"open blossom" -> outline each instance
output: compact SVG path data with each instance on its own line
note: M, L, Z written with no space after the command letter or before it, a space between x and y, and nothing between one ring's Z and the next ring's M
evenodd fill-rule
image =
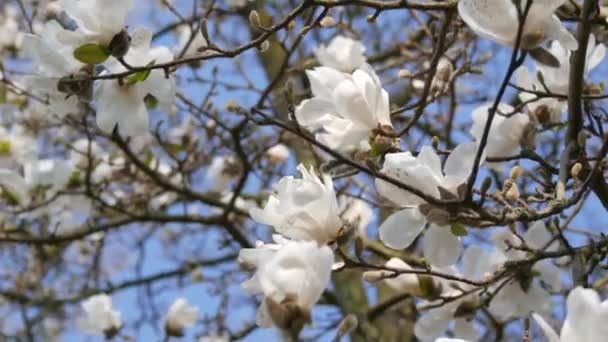
M458 5L458 12L463 20L476 34L504 45L514 46L518 31L519 23L516 5L510 0L459 0ZM554 13L557 8L563 4L566 0L534 0L527 15L523 29L521 43L523 49L532 49L537 47L546 40L556 40L569 50L576 50L578 46L577 40L562 24ZM527 2L522 0L521 9L525 8Z
M296 118L300 124L316 132L316 139L331 148L344 152L351 152L357 150L367 150L371 147L369 143L370 135L381 126L391 127L388 93L383 89L379 79L369 65L365 64L351 74L346 74L328 67L320 67L306 71L311 87L313 98L302 101L296 109Z
M132 6L132 0L59 0L60 8L64 11L77 23L78 27L76 33L83 36L84 43L96 43L104 46L108 46L114 36L120 32L124 27L128 12Z
M314 241L287 241L274 248L267 248L260 246L262 253L252 253L250 249L244 249L240 252L239 260L257 268L254 276L242 284L243 288L253 294L260 293L264 295L264 299L258 311L257 324L263 327L275 325L280 328L286 329L295 325L310 322L310 312L315 303L319 300L330 279L331 272L334 259L331 249L326 246L320 246Z
M48 98L50 112L60 117L78 112L79 108L78 97L59 90L59 82L61 78L73 75L79 75L84 65L73 57L73 46L78 45L81 39L76 33L62 28L57 21L49 21L45 26L40 35L25 34L23 38L23 54L31 60L34 67L33 74L26 77L23 82L37 95ZM84 89L79 89L75 92L84 91ZM85 88L85 84L80 84Z
M363 65L366 61L366 58L364 54L365 48L360 42L344 36L338 35L331 40L327 47L322 44L315 49L314 53L317 59L322 66L333 68L345 72L351 72Z
M165 326L168 333L174 336L180 336L183 334L183 330L193 325L196 321L198 314L198 308L189 304L185 298L177 298L169 308L167 313Z
M426 235L423 248L425 256L430 263L437 266L445 266L455 263L460 253L461 245L458 237L454 236L444 221L432 209L424 215L419 209L420 205L425 204L424 200L416 195L380 179L376 179L376 186L378 193L392 202L402 208L388 217L379 228L380 240L390 248L401 249L408 247L422 231L429 220L433 223ZM439 199L447 195L453 198L459 198L459 187L466 182L472 168L477 147L476 143L465 143L457 146L448 157L442 170L440 158L430 146L424 146L416 158L409 152L387 154L381 172L417 189L426 194Z
M502 103L500 103L493 118L484 152L488 158L493 157L508 157L516 155L520 152L522 142L525 138L526 130L529 124L529 119L527 115L519 113L512 114L516 111L512 106ZM481 106L475 109L472 114L473 122L470 132L477 141L481 140L485 127L488 116L488 111L492 105L488 103ZM510 115L508 118L501 113Z
M252 208L250 212L253 219L260 223L273 226L277 232L288 238L299 240L311 240L323 244L333 243L343 232L343 225L339 215L337 200L331 177L325 173L322 180L315 174L313 169L308 170L301 164L298 168L303 177L298 179L291 176L283 177L275 187L275 193L270 196L264 209Z
M198 49L202 48L207 46L207 42L199 30L192 32L190 25L182 25L177 28L178 35L178 43L175 49L176 57L188 46L183 55L186 56L190 56L198 53Z
M536 64L536 70L532 75L527 67L523 66L517 69L517 85L531 91L546 92L547 90L552 93L561 95L568 94L569 83L570 63L569 61L571 53L568 49L564 48L558 41L553 41L549 51L560 63L560 67L553 67L542 64ZM567 109L567 101L563 99L551 98L542 98L535 100L536 95L528 92L520 91L519 98L523 101L532 101L527 106L530 111L537 119L540 123L555 123L561 121L561 114ZM590 72L600 64L605 57L606 49L603 44L596 44L595 36L591 33L587 48L584 77L587 78ZM543 83L534 75L538 73L542 75Z
M142 80L130 81L129 77L121 83L117 80L100 80L97 92L98 107L96 119L98 127L107 133L111 133L116 125L123 136L141 136L148 133L149 117L144 98L148 95L154 96L160 104L168 106L172 104L176 90L175 80L170 76L166 77L165 72L160 69L154 69ZM131 46L124 59L130 66L145 67L152 63L164 63L172 60L173 56L170 50L165 47L151 48L150 45L152 34L148 29L138 28L132 34ZM119 73L128 70L114 58L106 64L109 73ZM138 77L137 73L130 77Z
M601 301L597 292L592 289L586 289L579 286L572 290L568 295L566 303L566 317L559 336L544 319L538 313L533 313L533 317L542 330L548 342L572 342L576 341L587 342L601 342L605 340L608 335L608 327L606 323L608 320L608 301Z
M81 304L84 311L84 317L79 317L77 321L78 327L84 332L92 334L104 334L107 336L112 336L119 330L122 324L120 317L120 313L112 308L112 302L110 297L106 294L98 294L89 298Z
M356 230L360 236L365 236L366 234L365 230L373 219L374 212L370 205L363 200L358 198L342 195L339 201L339 211L340 211L342 220Z

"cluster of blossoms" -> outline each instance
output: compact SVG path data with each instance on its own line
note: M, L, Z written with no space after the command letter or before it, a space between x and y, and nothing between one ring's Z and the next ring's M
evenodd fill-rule
M82 331L91 334L101 334L110 339L118 334L123 325L120 312L113 308L111 297L106 294L98 294L90 297L81 304L84 315L77 318L77 325ZM165 319L165 329L167 336L183 336L185 329L195 324L198 316L198 308L188 303L186 299L182 298L178 298L168 308Z

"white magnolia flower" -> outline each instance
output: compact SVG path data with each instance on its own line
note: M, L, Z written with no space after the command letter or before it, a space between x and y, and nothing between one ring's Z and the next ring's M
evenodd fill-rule
M285 145L281 143L279 143L270 148L266 151L266 155L269 161L273 164L280 164L284 162L289 158L290 152L289 148Z
M463 296L463 291L467 291L468 287L464 284L460 283L456 287L444 278L433 278L437 283L436 288L441 290L441 298L455 298L445 304L429 310L423 313L416 322L414 328L414 332L417 338L422 341L433 341L447 332L453 322L452 332L456 337L471 341L477 341L480 337L480 333L471 318L464 314L466 310L461 308L468 308L477 306L479 302L479 298L477 294L473 293ZM463 276L453 267L445 267L443 268L435 268L432 270L457 276ZM427 304L439 304L440 300L434 300Z
M299 240L311 240L323 244L333 243L343 232L343 226L331 177L325 173L322 177L323 181L315 174L313 169L308 170L301 164L298 168L303 177L298 179L291 176L283 177L275 187L275 193L269 197L264 209L254 208L250 210L251 217L259 223L273 226L277 232L288 238Z
M84 65L73 57L73 46L78 45L82 39L75 32L64 30L57 21L48 21L40 35L25 34L23 38L23 54L32 60L32 64L35 68L34 74L25 77L24 81L34 94L44 97L48 97L49 103L49 112L62 117L68 114L73 114L79 112L79 102L77 96L63 92L58 89L58 84L61 78L79 74Z
M193 325L196 321L199 312L198 308L189 304L186 299L182 298L177 298L171 305L168 310L166 318L166 328L169 333L173 335L181 335L184 329L189 327Z
M15 169L28 162L36 159L38 152L37 143L34 137L27 133L24 127L15 125L8 131L4 126L0 126L0 168Z
M549 50L553 56L555 56L560 63L560 67L553 67L542 64L536 64L536 71L534 75L538 73L542 74L543 83L535 76L531 75L527 67L520 67L517 71L517 77L519 86L528 90L542 92L547 92L547 90L552 93L562 95L568 94L570 66L570 58L571 52L565 48L557 41L553 41ZM528 109L542 122L554 123L560 121L561 115L567 108L567 101L554 98L542 98L528 104ZM586 57L584 77L588 78L590 72L600 64L604 58L607 50L603 44L596 44L595 36L592 33L589 38ZM523 101L532 101L537 95L525 92L519 92L519 98ZM544 116L548 116L548 121L544 120Z
M489 310L497 317L504 319L527 316L531 311L548 312L551 307L551 295L541 286L541 282L554 291L560 291L562 287L560 276L560 270L550 260L544 260L533 264L531 271L537 274L525 288L516 280L512 280L501 288L490 304ZM509 245L516 246L521 242L515 235L505 229L493 234L492 239L496 247L493 251L485 250L478 246L470 246L463 255L463 275L470 279L482 279L497 270L507 261L526 259L526 252L509 247ZM522 236L527 245L532 248L539 249L544 247L551 239L551 235L542 221L537 221ZM556 251L558 246L555 241L545 250L550 251ZM508 245L505 241L509 241Z
M449 193L452 198L459 198L458 188L466 182L472 168L477 147L475 143L459 144L448 157L442 170L440 158L430 146L424 146L416 158L409 152L387 154L381 172L415 188L428 195L439 199ZM388 217L379 228L379 234L381 241L389 247L396 249L402 249L408 247L422 231L429 219L435 220L431 215L426 217L419 211L418 206L424 204L424 200L413 194L381 179L376 179L376 187L379 194L402 208ZM439 266L445 266L455 263L460 253L461 245L458 237L453 235L448 226L432 224L425 238L423 248L425 256L432 265Z
M529 122L528 116L524 114L518 113L512 114L516 111L512 106L502 103L500 103L493 118L484 152L487 157L508 157L516 155L521 151L521 143L524 138ZM488 111L492 105L488 103L481 106L475 109L472 114L473 122L470 132L477 141L481 140L485 127L488 116ZM500 114L507 114L512 116L506 117Z
M205 176L205 183L209 184L212 192L226 192L229 183L237 177L240 172L240 165L238 159L233 156L217 156L212 159Z
M106 294L98 294L89 298L81 304L85 316L77 318L77 326L84 332L92 334L102 334L111 335L120 329L122 323L120 317L120 313L112 308L112 302L110 297Z
M459 0L458 5L458 11L463 20L476 34L504 45L515 46L519 24L516 5L510 0ZM577 41L573 36L562 24L554 13L557 8L563 4L566 0L534 0L527 15L522 34L521 46L525 49L533 49L546 40L557 40L570 50L576 50L578 46ZM521 9L525 8L526 2L522 0Z
M362 66L366 62L366 58L364 54L365 48L359 41L340 35L338 35L331 40L327 47L322 44L315 49L314 53L317 59L322 66L328 67L349 73Z
M2 13L0 13L0 53L8 49L13 48L17 46L17 41L20 34L19 31L19 10L15 6L9 5L5 5Z
M119 131L123 136L139 136L146 135L148 131L149 117L144 98L149 94L153 96L163 105L170 106L173 102L176 90L175 81L171 76L167 77L162 69L154 69L142 80L130 81L133 77L137 78L138 74L132 75L121 83L117 80L100 80L97 92L98 107L96 119L98 127L107 133L111 133L117 124ZM152 63L164 63L173 60L173 55L167 47L150 48L152 33L148 29L138 28L132 34L131 46L124 59L130 66L145 67ZM119 73L127 70L118 60L112 59L106 65L109 73Z
M369 65L365 64L351 74L353 75L343 73L329 67L318 67L306 72L311 85L313 98L302 101L296 109L296 118L300 124L316 132L316 139L333 149L345 152L351 152L355 150L370 150L370 134L381 126L391 127L388 93L383 89L379 79Z
M339 202L340 206L339 210L343 221L348 223L351 227L355 228L359 235L364 236L366 235L365 229L373 219L374 212L370 205L365 201L358 198L342 195Z
M176 29L179 35L178 39L178 43L175 49L176 56L178 56L184 49L189 42L188 47L184 53L184 56L190 56L198 53L199 49L207 46L207 42L199 30L194 33L194 37L191 37L193 33L189 25L181 25Z
M608 334L608 327L606 323L608 320L608 301L601 301L597 292L592 289L585 289L581 287L577 287L569 293L566 304L566 317L559 336L543 318L537 313L531 314L542 330L548 342L572 342L576 341L587 342L603 342Z
M77 23L78 27L76 32L80 35L84 36L85 43L96 43L104 46L108 46L114 36L120 32L124 27L128 12L132 6L132 0L59 0L60 8L68 14Z
M291 322L284 321L294 314L291 310L297 310L301 319L307 322L310 321L310 311L321 296L329 281L334 260L332 250L326 246L319 247L317 243L312 241L290 241L283 244L277 249L260 247L263 253L254 253L250 250L244 248L239 255L239 260L245 260L251 266L256 266L257 270L253 277L242 284L243 288L253 294L260 293L264 295L264 299L258 311L257 324L263 327L268 327L274 324L281 328L286 328Z
M419 279L417 274L409 273L404 273L395 277L391 275L395 273L387 270L380 270L378 271L370 271L364 272L363 276L367 281L374 282L378 280L382 280L391 288L400 293L406 293L418 296L422 296ZM396 270L409 271L414 269L412 267L401 259L393 257L386 262L385 266Z
M549 52L557 58L560 63L560 67L556 68L540 64L537 65L537 69L543 76L544 83L551 92L564 95L568 94L570 66L570 58L571 52L557 41L552 42ZM587 78L590 72L600 64L604 58L607 50L603 44L597 44L595 36L592 33L589 38L586 55L584 77ZM544 87L538 90L544 91Z
M518 96L522 102L527 102L526 106L528 110L538 122L545 124L556 123L560 122L562 114L567 109L567 101L550 97L537 98L534 94L521 91ZM520 67L516 73L518 86L530 90L535 91L546 92L540 81L532 76L527 67Z

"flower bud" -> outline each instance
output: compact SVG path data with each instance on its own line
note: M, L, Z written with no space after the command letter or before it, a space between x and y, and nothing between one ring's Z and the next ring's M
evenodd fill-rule
M564 182L560 181L559 180L556 186L555 195L555 196L557 200L562 201L566 199L565 189L565 185Z
M262 42L262 43L259 47L259 51L262 52L266 52L270 47L270 42L267 40L266 40Z
M258 29L261 25L260 17L258 12L256 10L252 10L249 14L249 17L248 17L250 25L254 28Z
M510 172L510 177L512 180L516 180L519 176L521 172L521 168L517 165L513 167Z
M400 78L407 78L411 76L413 74L407 69L401 69L400 71L399 69L398 76Z
M278 164L282 163L289 158L290 152L289 148L286 145L279 143L266 151L266 155L267 157L269 162L273 164Z
M338 327L336 336L336 340L338 340L351 332L355 329L356 329L358 325L358 321L357 317L353 314L348 314L340 323Z
M117 34L112 38L108 46L112 56L118 58L122 57L126 55L129 49L131 41L131 38L128 33L124 28Z
M508 200L512 200L512 201L516 200L520 197L520 193L517 184L513 183L512 185L506 193L505 196Z
M582 164L577 162L577 163L574 164L571 169L571 176L574 178L578 178L578 176L580 173L582 169Z
M319 23L321 27L329 27L334 25L335 23L334 19L330 16L329 15L322 18Z

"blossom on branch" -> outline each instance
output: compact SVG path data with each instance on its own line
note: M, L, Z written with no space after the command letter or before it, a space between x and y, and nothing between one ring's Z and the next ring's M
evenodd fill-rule
M122 322L120 318L120 313L112 308L112 302L110 297L105 294L98 294L89 298L81 304L84 311L85 316L77 318L77 325L84 332L92 334L103 334L109 338L113 336L118 332L122 325Z
M341 71L349 73L361 67L366 61L365 52L365 48L359 41L340 35L333 38L327 46L322 44L314 50L314 54L321 65Z

